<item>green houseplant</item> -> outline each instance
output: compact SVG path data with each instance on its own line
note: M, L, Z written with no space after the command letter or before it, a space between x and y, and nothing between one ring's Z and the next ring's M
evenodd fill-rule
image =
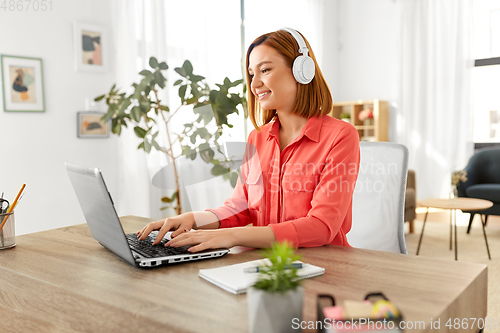
M342 112L340 115L340 119L347 122L350 122L351 116L351 114L347 112Z
M229 180L234 188L239 174L235 171L231 171L232 161L224 155L218 141L224 129L233 127L228 121L228 116L234 113L239 113L238 106L242 108L247 118L247 104L244 94L246 89L242 80L232 81L226 77L222 84L216 84L218 89L210 89L203 76L194 74L192 64L188 60L184 61L183 65L174 69L180 77L173 85L178 87L178 93L181 103L173 112L160 97L160 91L166 87L167 80L163 73L170 67L164 62L160 62L154 57L150 57L149 62L151 69L145 69L140 72L142 79L137 83L133 83L133 91L129 94L120 91L114 84L108 93L95 98L95 101L104 100L108 108L103 120L111 120L112 133L120 135L123 127L133 126L135 135L141 140L137 148L149 153L154 149L164 152L172 163L176 188L171 195L161 199L167 206L161 209L173 207L178 215L182 212L182 206L180 192L179 173L176 166L176 159L182 156L193 160L199 155L205 162L213 165L211 172L214 176L223 176L225 180ZM195 121L184 124L182 130L172 133L169 124L172 118L180 112L189 112L197 117ZM166 133L166 142L159 142L158 136L161 129L159 122L163 122ZM173 150L176 145L180 147L181 153L176 155ZM215 158L214 146L223 158ZM212 128L208 125L216 123Z
M269 264L261 268L257 282L247 291L248 310L249 318L249 330L251 333L280 332L287 332L291 330L292 322L295 318L302 319L303 289L300 285L301 280L298 279L297 268L290 265L295 261L299 260L301 256L295 255L295 251L291 245L286 242L280 243L276 242L271 249L264 250L264 255L268 260Z

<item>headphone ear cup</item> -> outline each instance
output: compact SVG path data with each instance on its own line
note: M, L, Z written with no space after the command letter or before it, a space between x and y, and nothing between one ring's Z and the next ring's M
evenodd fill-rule
M294 61L292 71L296 81L302 84L307 84L311 82L314 77L315 73L315 65L313 59L308 56L301 55L297 57Z

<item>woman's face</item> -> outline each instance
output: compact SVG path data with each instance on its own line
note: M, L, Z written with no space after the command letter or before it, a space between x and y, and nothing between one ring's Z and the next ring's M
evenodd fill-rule
M268 110L275 109L280 112L291 113L295 104L297 93L297 82L293 76L291 68L287 66L284 58L279 54L277 50L270 46L262 44L255 47L251 52L249 58L249 65L248 72L251 78L251 91L260 104L263 110Z

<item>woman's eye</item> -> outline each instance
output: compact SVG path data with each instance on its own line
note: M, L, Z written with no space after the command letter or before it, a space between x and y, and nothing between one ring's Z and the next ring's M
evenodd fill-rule
M262 69L261 72L264 73L268 72L270 69Z

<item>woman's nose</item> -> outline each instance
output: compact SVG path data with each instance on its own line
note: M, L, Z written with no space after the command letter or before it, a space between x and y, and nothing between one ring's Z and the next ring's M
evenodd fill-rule
M251 88L254 92L255 90L255 89L260 87L261 85L262 87L262 81L257 77L259 76L254 76L251 83Z

